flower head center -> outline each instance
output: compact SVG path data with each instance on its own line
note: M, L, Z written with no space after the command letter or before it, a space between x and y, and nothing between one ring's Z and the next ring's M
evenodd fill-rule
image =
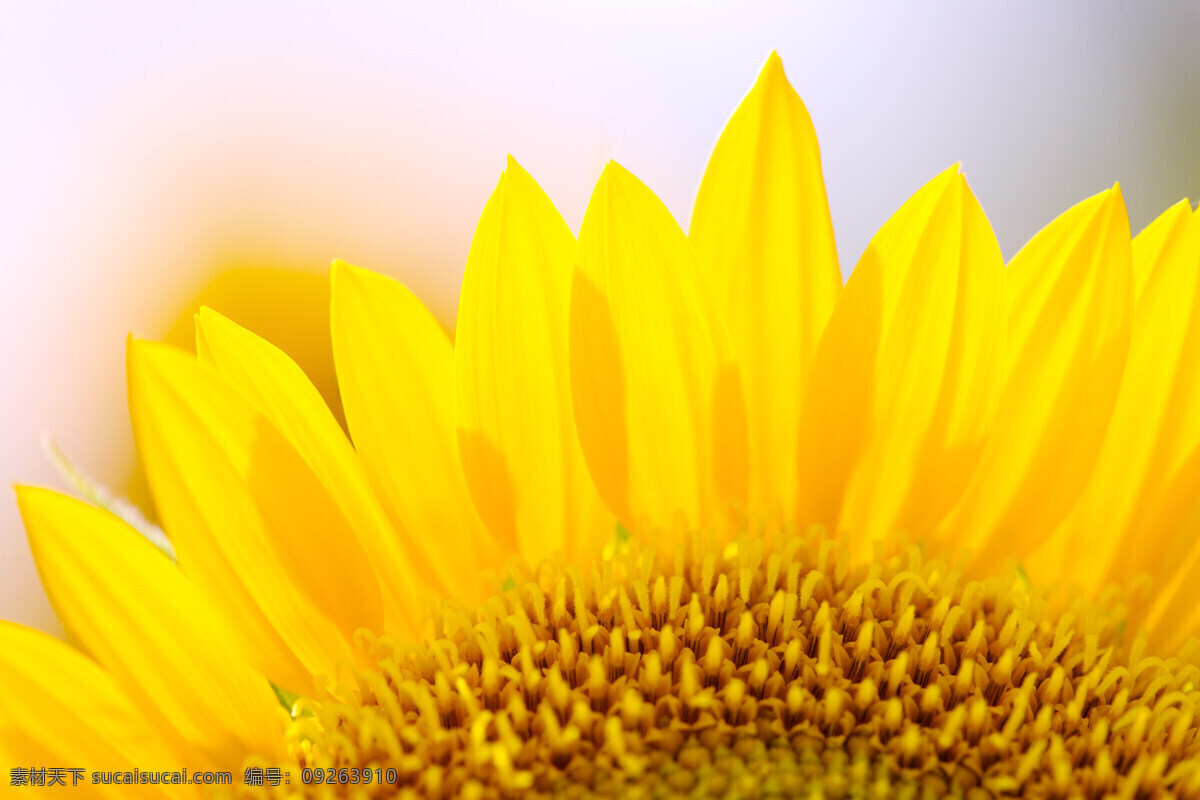
M1016 576L967 583L942 564L925 562L915 550L875 566L850 568L836 546L813 535L777 547L758 539L727 548L722 556L695 556L683 548L667 559L632 550L597 565L589 576L551 564L473 613L447 612L437 619L438 637L425 647L402 646L385 637L368 642L377 665L320 699L301 702L293 731L294 772L341 785L336 768L372 769L423 796L508 796L530 791L557 796L693 793L700 795L794 795L818 785L834 797L854 788L885 796L904 788L934 793L1034 792L1041 796L1149 796L1169 790L1180 797L1200 791L1200 746L1195 733L1199 670L1176 661L1142 657L1140 645L1126 643L1120 610L1090 608L1055 613ZM384 797L394 785L342 785L343 790Z

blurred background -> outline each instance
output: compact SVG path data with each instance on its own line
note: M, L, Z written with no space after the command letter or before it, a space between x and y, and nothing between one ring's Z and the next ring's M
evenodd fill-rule
M1065 207L1120 180L1135 232L1178 198L1200 194L1200 48L1200 11L1195 3L1008 2L994 8L953 2L848 4L671 2L359 3L108 3L1 0L0 10L0 381L0 481L61 485L42 453L41 436L48 432L75 463L108 486L143 503L124 398L125 334L190 344L192 312L206 302L296 355L335 406L326 323L325 271L336 256L406 281L450 328L464 261L477 216L511 152L540 181L575 230L605 160L617 158L659 194L686 229L697 184L715 139L772 48L778 50L817 127L843 273L848 274L873 232L921 183L959 160L1008 256ZM0 617L59 631L34 571L11 492L0 495Z

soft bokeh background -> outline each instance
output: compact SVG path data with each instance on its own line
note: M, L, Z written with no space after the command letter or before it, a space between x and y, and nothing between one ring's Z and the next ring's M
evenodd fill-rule
M296 353L326 391L330 389L323 274L334 256L402 277L450 327L461 271L477 216L510 151L538 178L575 229L605 159L617 158L657 191L685 227L711 145L772 47L779 51L817 126L843 271L848 273L874 230L917 186L959 159L990 217L1006 256L1066 206L1120 179L1135 231L1180 197L1199 194L1200 14L1195 3L827 4L580 2L458 3L107 3L0 0L0 377L0 480L59 485L41 453L40 436L49 431L74 461L110 486L141 499L124 399L125 334L188 342L192 310L205 301ZM0 617L58 630L38 583L11 494L0 497Z

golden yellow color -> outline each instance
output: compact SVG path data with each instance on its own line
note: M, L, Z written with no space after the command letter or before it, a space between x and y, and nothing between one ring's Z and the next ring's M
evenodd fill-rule
M1200 536L1200 220L1184 200L1132 239L1118 186L1067 209L1005 265L986 216L957 165L935 176L885 222L842 287L812 121L773 53L715 147L687 234L648 187L615 162L603 170L576 238L532 177L511 158L483 211L467 260L454 339L398 281L337 261L330 271L331 346L349 439L312 381L282 350L206 307L196 315L196 356L158 343L130 341L127 375L133 432L169 549L108 511L45 489L18 486L17 498L45 589L78 649L10 623L0 624L0 767L234 770L233 787L68 786L74 796L547 796L983 796L1200 797ZM280 767L289 784L244 786L242 767Z
M838 299L841 282L815 133L806 109L785 77L779 55L772 53L756 84L719 139L699 190L688 239L709 282L737 355L748 405L757 411L749 420L749 501L752 507L792 518L797 511L798 477L799 407L817 343Z

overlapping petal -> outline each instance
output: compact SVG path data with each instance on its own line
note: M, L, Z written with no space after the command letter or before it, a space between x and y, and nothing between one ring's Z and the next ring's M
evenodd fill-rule
M389 629L416 632L424 580L409 553L417 548L405 548L371 488L361 462L322 397L300 368L281 350L210 309L202 308L196 318L198 355L202 361L213 365L229 381L246 394L288 439L329 492L359 540L377 575L388 607Z
M110 676L96 663L64 643L45 634L12 623L0 622L0 764L20 768L69 766L87 769L78 786L73 776L67 775L60 794L106 798L143 798L200 797L196 786L116 785L90 784L91 771L179 770L182 757L167 746L153 724L133 704ZM53 793L53 788L43 787L35 791Z
M1056 527L1076 502L1095 465L1121 381L1131 333L1133 285L1129 228L1120 189L1116 187L1075 205L1040 232L1013 259L1005 272L1008 309L1006 356L1001 367L1005 382L985 453L960 506L942 531L947 538L974 550L977 564L993 564L996 558L1023 558Z
M800 419L801 445L799 464L802 520L834 525L861 540L931 528L954 504L981 453L992 415L1003 332L1003 261L991 227L957 167L949 168L916 193L876 234L850 278L819 346Z
M575 255L575 238L553 205L531 176L511 158L479 221L465 269L459 304L455 346L458 440L465 475L480 514L498 540L510 542L532 563L559 551L575 562L579 554L599 551L602 538L613 534L613 519L597 495L578 444L571 401L567 349L570 285Z
M378 631L383 621L383 602L375 574L348 522L307 464L265 414L214 369L171 347L136 341L130 345L128 370L131 414L138 447L168 536L173 540L181 565L232 618L240 621L270 656L259 663L271 679L294 690L306 690L310 682L294 668L297 662L310 674L335 675L339 664L353 658L352 637L361 626ZM279 653L281 641L289 653Z
M753 87L727 125L712 154L697 196L689 236L702 269L710 277L740 365L747 406L749 458L749 506L753 510L781 512L790 519L797 510L800 405L817 343L842 288L816 137L807 109L786 78L778 54L772 53Z
M1196 631L1198 619L1193 613L1197 569L1200 496L1200 374L1195 367L1200 361L1200 222L1185 199L1165 212L1134 239L1132 249L1136 296L1131 343L1117 400L1093 473L1081 500L1051 542L1031 557L1034 574L1044 579L1063 573L1093 593L1108 583L1130 586L1144 573L1156 577L1154 601L1141 610L1159 642L1179 644L1184 633Z
M577 265L572 286L570 321L570 369L575 418L583 451L598 490L617 517L629 527L702 526L716 523L730 504L744 505L746 486L745 410L737 367L725 331L686 237L661 201L635 177L614 162L609 162L596 186L580 230Z
M398 527L411 532L415 564L428 575L428 583L441 594L469 601L484 599L486 586L480 574L500 561L502 551L512 552L516 542L502 540L500 549L477 515L464 477L456 442L454 354L450 339L428 310L399 281L336 261L331 270L332 294L331 321L335 364L350 433L378 495Z
M211 765L238 764L247 753L279 754L284 715L266 678L249 665L247 644L226 618L219 616L196 586L164 554L112 514L48 490L18 487L18 503L44 587L61 620L146 715L179 746L174 749ZM85 669L77 660L67 666L79 673ZM106 691L94 674L90 680L98 691ZM111 692L94 699L115 702Z

